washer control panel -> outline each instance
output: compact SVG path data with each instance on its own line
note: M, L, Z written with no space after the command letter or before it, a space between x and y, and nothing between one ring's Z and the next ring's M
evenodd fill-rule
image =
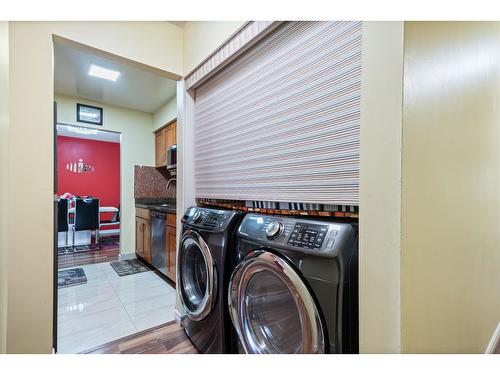
M270 223L269 223L266 228L266 234L268 238L276 238L280 236L283 232L284 228L282 223L278 221L274 221Z
M329 228L329 225L320 225L304 223L296 223L287 243L289 245L309 248L319 250L322 246Z
M244 218L238 230L238 236L258 243L264 246L275 247L327 256L335 256L346 241L353 228L351 224L330 222L308 219L268 216L253 214L247 214Z

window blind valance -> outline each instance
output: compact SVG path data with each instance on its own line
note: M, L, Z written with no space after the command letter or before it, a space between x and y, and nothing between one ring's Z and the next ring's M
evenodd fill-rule
M195 116L195 172L196 194L197 198L251 200L350 205L358 205L360 124L362 22L285 22L247 51L196 89Z
M201 84L225 65L249 48L261 38L280 24L280 22L266 21L251 21L247 23L217 50L204 61L192 72L188 74L185 78L186 89L191 89Z

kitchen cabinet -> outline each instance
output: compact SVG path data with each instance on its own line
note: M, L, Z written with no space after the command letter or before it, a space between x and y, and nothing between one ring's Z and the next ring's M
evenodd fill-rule
M166 147L167 149L173 145L177 144L176 143L176 121L165 128L166 130L166 136L165 134L166 140Z
M159 131L155 133L155 163L156 167L166 166L167 161L166 146L166 128L164 128Z
M162 243L164 244L165 258L165 271L162 270L162 267L157 268L175 283L176 281L176 256L177 252L176 235L176 213L167 213L166 218L162 227L161 233L155 234L155 238L161 239L160 246L155 241L155 249L163 247ZM135 231L136 235L136 255L152 265L153 242L152 231L152 217L155 215L148 209L136 207L136 213L135 222L136 227ZM158 259L155 254L156 259Z
M176 144L176 120L165 127L155 132L155 167L163 167L167 165L167 149L172 146Z
M135 250L137 255L145 260L149 263L151 262L151 226L150 211L146 209L136 208L136 216L135 220L136 226L136 248Z
M167 234L166 239L167 243L166 249L167 253L166 262L166 273L169 278L174 282L176 282L176 256L177 252L176 239L176 215L170 212L167 216Z

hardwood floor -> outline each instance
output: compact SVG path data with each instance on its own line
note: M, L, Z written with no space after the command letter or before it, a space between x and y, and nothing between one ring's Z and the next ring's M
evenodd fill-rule
M146 330L117 340L87 351L81 354L197 354L198 352L188 339L183 330L176 321L172 321L163 325Z
M58 255L58 268L60 269L73 267L90 264L109 262L119 259L119 247L106 249L90 251L89 252L66 254L62 255Z

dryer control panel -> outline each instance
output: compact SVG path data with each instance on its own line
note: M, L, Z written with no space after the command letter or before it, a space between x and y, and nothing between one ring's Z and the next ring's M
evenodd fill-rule
M271 216L267 216L255 214L247 214L244 218L238 230L238 236L258 243L263 246L276 247L296 251L300 251L330 257L336 256L353 230L353 225L346 223L340 223L307 219Z
M220 210L207 208L195 207L190 207L186 212L182 218L182 222L189 225L207 229L221 229L226 225L233 213L229 211Z

